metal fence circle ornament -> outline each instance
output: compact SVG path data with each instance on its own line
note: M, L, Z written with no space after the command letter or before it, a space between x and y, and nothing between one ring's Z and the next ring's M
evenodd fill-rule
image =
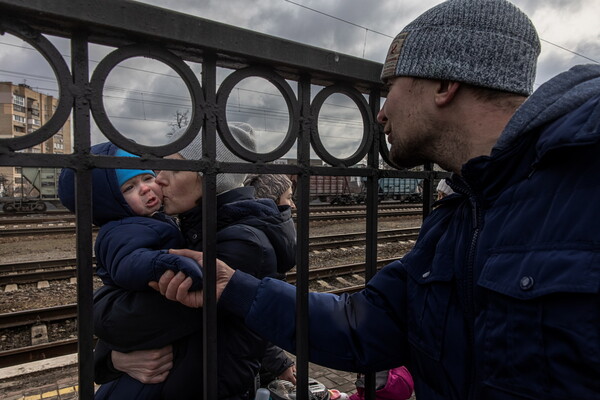
M232 152L247 161L253 162L257 161L266 162L272 161L283 157L292 147L295 141L297 132L299 131L300 109L297 99L290 85L278 74L273 70L261 67L250 67L238 70L229 75L221 84L217 94L217 113L218 119L217 124L223 141ZM288 109L289 121L287 133L282 142L272 151L265 153L256 153L243 147L232 135L229 129L226 112L227 101L232 91L236 85L244 79L251 77L258 77L263 78L271 83L278 89L285 101Z
M90 82L91 90L91 108L94 119L100 129L110 141L119 147L135 154L149 153L161 157L177 153L191 142L202 126L204 115L205 102L200 83L191 69L182 59L166 49L151 45L131 45L117 49L106 56L95 69ZM178 73L190 92L192 104L192 115L188 126L184 134L172 142L161 146L149 146L136 143L121 134L111 122L106 113L103 100L104 85L109 74L120 62L135 57L146 57L165 63Z
M333 166L341 166L348 167L356 164L362 160L368 153L372 140L371 130L373 123L373 119L369 109L369 105L359 91L351 87L340 85L333 85L323 88L315 97L311 105L312 122L311 133L311 142L314 150L321 159ZM339 158L333 155L326 149L321 140L318 128L318 116L322 106L328 97L336 93L345 94L355 103L359 110L363 121L363 135L360 144L355 152L350 156L346 158Z
M42 143L50 138L62 128L68 119L70 115L73 103L73 93L71 92L72 76L68 67L64 59L54 45L39 32L28 26L15 21L2 21L0 25L0 31L9 33L23 40L39 51L48 62L50 66L56 75L59 93L59 100L57 108L50 119L40 128L29 134L14 138L0 139L0 146L7 147L13 151L25 149Z

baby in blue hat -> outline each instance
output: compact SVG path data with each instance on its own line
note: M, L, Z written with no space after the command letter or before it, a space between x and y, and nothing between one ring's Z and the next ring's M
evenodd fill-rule
M155 181L155 173L151 170L129 169L101 169L97 168L92 171L92 218L94 224L101 227L95 242L96 272L105 285L117 286L130 290L152 290L147 283L157 281L166 270L181 271L194 280L191 290L199 290L202 286L202 273L198 264L192 259L167 253L169 249L186 248L186 243L175 220L162 212L162 192L160 187ZM76 207L74 178L75 170L63 169L59 177L58 194L63 205L74 212ZM91 153L96 155L137 157L108 142L92 146Z
M141 216L150 216L159 211L162 205L162 191L160 187L155 181L156 174L151 170L117 169L115 171L120 190L126 202L135 214ZM119 148L114 155L120 156L135 157L134 155Z

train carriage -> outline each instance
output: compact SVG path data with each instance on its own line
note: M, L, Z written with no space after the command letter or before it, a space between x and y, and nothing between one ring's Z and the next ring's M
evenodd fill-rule
M379 201L388 200L395 200L408 203L417 202L422 202L422 180L414 178L379 178Z
M58 179L61 169L57 168L22 167L21 172L22 180L20 184L13 184L12 197L2 197L0 201L2 204L2 211L6 213L27 213L44 212L47 208L47 201L57 205L58 201L57 191Z
M317 201L334 205L340 205L361 204L365 202L366 198L366 193L365 178L344 176L311 176L310 185L310 189L311 201ZM423 201L422 194L422 180L414 178L380 178L379 181L378 197L379 201L392 200L409 203L417 203Z
M318 201L332 204L333 205L340 205L359 204L364 203L365 199L364 186L359 177L341 176L311 176L310 183L310 195L311 201Z

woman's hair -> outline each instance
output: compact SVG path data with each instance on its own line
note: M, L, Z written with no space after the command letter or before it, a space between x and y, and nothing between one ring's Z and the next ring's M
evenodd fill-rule
M255 196L258 198L269 198L277 203L279 199L286 191L292 187L292 183L288 176L281 174L260 174L256 175L249 175L244 182L244 186L253 186L255 189Z

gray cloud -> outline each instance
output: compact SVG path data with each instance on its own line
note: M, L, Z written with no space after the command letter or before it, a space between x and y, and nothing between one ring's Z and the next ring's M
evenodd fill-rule
M333 0L326 2L314 0L294 0L301 4L366 28L358 27L281 0L259 0L251 3L241 0L211 0L199 2L195 0L146 0L147 3L314 46L382 62L392 38L411 20L442 0L382 0L376 3L359 0ZM162 141L170 119L186 104L187 92L181 82L156 73L146 73L139 71L129 71L113 81L113 91L107 91L107 107L118 128L136 140L145 142ZM516 4L534 20L541 38L596 60L600 60L600 34L597 22L586 28L587 20L578 17L588 14L597 15L598 5L597 0L513 0ZM8 35L0 36L0 42L9 44L0 45L0 62L3 70L17 73L0 75L0 80L10 80L21 84L25 78L30 86L57 92L51 69L36 51L18 48L22 41L7 42ZM232 118L251 123L268 140L277 140L279 131L285 130L287 122L284 117L278 118L279 111L266 116L259 110L281 110L281 98L264 95L246 98L247 102L254 102L246 113L232 114ZM592 62L544 41L538 67L536 86L576 64ZM342 125L330 124L327 135L338 140L331 139L332 151L352 152L352 141L341 140L349 130ZM90 46L91 70L111 49L100 46ZM69 42L63 39L51 38L70 65ZM93 127L93 142L105 140L96 127ZM199 78L201 66L190 63ZM232 71L219 70L219 80ZM346 115L338 110L339 118L353 118ZM135 68L144 69L146 65L142 64Z
M589 5L589 0L544 0L543 5L545 7L547 7L560 10L565 13L569 13L584 8L588 3ZM523 11L529 15L532 15L540 6L540 1L536 0L514 0L513 3L523 10Z

